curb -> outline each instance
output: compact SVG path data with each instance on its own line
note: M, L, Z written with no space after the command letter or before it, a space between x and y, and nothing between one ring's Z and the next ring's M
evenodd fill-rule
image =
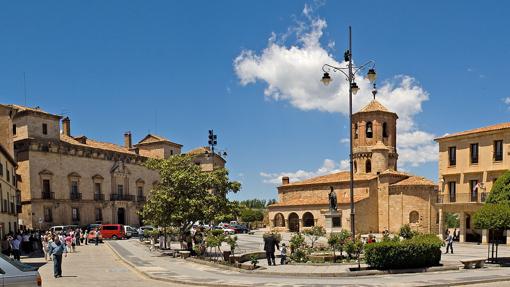
M106 244L115 255L118 258L141 275L147 278L160 281L180 284L194 286L230 287L247 286L259 286L261 285L256 283L252 284L235 284L224 282L226 283L216 283L198 282L191 280L185 280L155 276L141 270L135 265L121 255L107 242ZM289 277L324 278L340 278L364 276L383 275L411 273L416 273L411 271L413 269L407 269L406 272L397 272L399 273L384 271L376 271L370 274L345 276L351 274L343 273L327 273L319 274L309 273L303 276L304 273L289 273L267 272L257 272L242 270L238 273L257 275L264 275ZM467 281L463 281L447 283L437 283L420 285L420 287L439 286L441 287L467 285L490 283L506 281L510 281L510 275L498 278ZM419 273L443 272L446 271L455 271L459 270L459 266L452 266L437 270L431 270ZM324 274L333 274L336 276L321 276ZM192 261L190 262L201 264L196 262ZM339 274L345 274L343 276Z

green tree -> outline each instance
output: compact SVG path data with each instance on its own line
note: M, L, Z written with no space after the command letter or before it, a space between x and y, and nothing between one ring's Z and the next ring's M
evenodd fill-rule
M229 214L236 213L237 204L230 202L227 198L228 193L240 191L240 183L229 181L228 172L225 168L219 168L209 172L204 172L193 161L191 155L176 155L166 159L151 159L146 162L146 166L159 172L160 180L158 184L154 186L147 201L140 212L146 223L162 227L173 226L177 227L181 236L191 229L193 223L197 221L210 222Z
M336 256L335 252L337 251L340 253L340 257L342 257L342 253L346 242L350 236L350 232L346 230L342 230L341 232L337 233L331 233L329 237L328 238L328 243L333 250L335 258Z
M445 216L445 223L447 228L459 228L460 226L460 221L458 215L459 214L451 213L446 213Z
M312 227L304 230L303 233L306 237L308 237L311 243L311 248L313 248L316 241L321 237L325 236L326 234L326 230L321 226L314 226Z
M399 233L399 236L405 239L410 239L414 237L414 236L418 234L418 232L412 230L409 224L404 224L406 225L401 226Z
M492 187L491 191L488 196L486 200L486 203L492 204L501 203L510 203L510 170L508 171L507 171L496 180Z
M257 221L262 221L264 216L264 213L261 211L256 209L244 208L240 213L240 217L243 222L246 222L251 223Z
M481 207L473 216L474 226L479 229L498 230L503 230L510 229L510 205L507 203L498 203L496 204L488 203Z

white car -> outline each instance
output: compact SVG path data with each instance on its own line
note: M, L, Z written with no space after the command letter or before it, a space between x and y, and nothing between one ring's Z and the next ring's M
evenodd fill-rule
M36 267L31 266L9 258L2 254L0 254L0 265L2 282L2 286L22 287L29 286L42 286L42 280L40 275Z
M235 230L231 228L224 226L220 228L224 231L224 234L229 235L235 234Z

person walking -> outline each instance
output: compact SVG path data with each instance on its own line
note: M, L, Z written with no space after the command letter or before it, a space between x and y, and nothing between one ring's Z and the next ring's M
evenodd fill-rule
M58 236L55 236L53 240L54 241L49 244L49 254L53 257L54 267L54 277L57 278L62 277L62 256L63 254L66 258L67 256L67 252L65 243L61 242Z
M281 254L281 265L284 265L288 263L286 263L287 257L287 249L285 243L282 243Z
M448 251L451 250L452 255L453 253L453 237L448 231L448 234L445 240L447 245L446 246L446 250L445 254L448 254Z
M44 254L45 261L48 261L49 244L48 238L48 234L45 234L42 238L42 247Z
M9 235L5 235L2 241L1 242L1 249L2 254L7 255L5 256L10 257L11 249L8 236Z
M20 261L21 252L20 249L21 242L21 237L19 234L16 238L11 241L11 246L13 254L14 260L16 260Z
M88 231L86 228L83 234L83 238L85 246L86 245L88 245Z
M99 228L97 228L95 234L95 245L98 246L100 236L100 232Z
M275 246L278 250L280 249L277 241L274 235L270 234L271 235L264 236L264 249L266 253L266 257L268 262L268 265L271 266L271 262L274 266L276 265L275 260Z

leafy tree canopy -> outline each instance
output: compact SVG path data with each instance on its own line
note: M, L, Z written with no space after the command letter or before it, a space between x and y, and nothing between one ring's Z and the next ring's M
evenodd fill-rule
M498 203L510 203L510 170L508 171L507 171L496 180L492 187L491 191L488 196L486 202L487 203L495 204Z
M487 203L474 214L473 219L476 228L481 229L488 229L501 230L510 229L510 205L507 203L496 203L498 204Z

